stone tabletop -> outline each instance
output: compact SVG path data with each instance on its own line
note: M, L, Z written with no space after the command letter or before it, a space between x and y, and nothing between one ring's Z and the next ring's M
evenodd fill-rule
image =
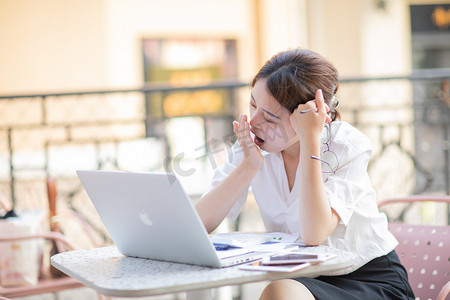
M344 251L324 246L303 248L302 251L313 252L325 252L338 254L336 258L290 273L266 272L240 270L238 266L223 268L214 268L128 257L121 254L115 246L84 250L75 250L57 254L51 258L52 265L86 285L105 295L114 296L147 296L218 287L228 285L240 284L261 281L304 276L311 277L328 274L350 267L355 255Z

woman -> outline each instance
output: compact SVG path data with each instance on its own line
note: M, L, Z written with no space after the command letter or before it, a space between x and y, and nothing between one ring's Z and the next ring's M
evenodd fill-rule
M303 49L292 49L277 54L267 61L251 82L250 121L245 114L233 126L238 139L224 165L217 169L208 192L197 202L196 208L208 232L212 231L228 216L235 219L243 207L250 185L260 210L267 232L284 232L298 235L306 245L326 245L352 252L358 257L350 268L337 274L315 278L297 278L280 280L270 283L263 292L260 299L415 299L407 280L407 275L394 250L398 243L388 230L386 217L378 211L375 193L371 185L367 171L371 148L368 138L348 123L340 121L335 95L338 88L338 72L330 62L317 53Z

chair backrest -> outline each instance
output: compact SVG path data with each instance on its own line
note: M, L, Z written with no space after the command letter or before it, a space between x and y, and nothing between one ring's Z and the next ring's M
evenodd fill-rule
M398 240L399 244L396 250L402 263L405 267L408 273L409 281L417 299L436 299L442 287L450 281L450 226L446 225L414 225L402 223L389 223L390 230ZM416 196L409 198L390 199L379 203L379 207L389 203L434 201L428 197L424 197ZM446 202L450 203L450 197L439 197L438 202Z
M390 224L390 230L398 240L399 244L396 250L402 263L405 267L408 273L409 281L415 293L415 296L421 299L436 299L440 290L450 279L449 273L450 257L449 238L450 240L450 226L411 225L396 223Z

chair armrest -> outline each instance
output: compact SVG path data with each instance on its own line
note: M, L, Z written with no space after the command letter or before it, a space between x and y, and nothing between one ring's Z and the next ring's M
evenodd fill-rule
M82 287L86 287L82 283L71 277L65 277L61 278L57 278L41 280L35 285L31 285L11 287L2 287L0 284L0 299L2 299L1 296L11 297L12 298L17 297L21 297L45 293L56 292L63 290Z
M445 300L447 296L450 292L450 281L448 281L442 288L439 293L436 299L437 300Z
M395 198L385 199L378 202L378 207L380 207L387 204L400 203L406 203L423 202L428 201L435 202L450 203L450 196L446 195L412 195L408 196Z
M45 232L47 233L34 234L20 235L0 236L0 242L8 242L21 240L32 239L38 239L36 238L53 240L62 242L68 246L70 250L73 250L77 248L61 233L59 232Z

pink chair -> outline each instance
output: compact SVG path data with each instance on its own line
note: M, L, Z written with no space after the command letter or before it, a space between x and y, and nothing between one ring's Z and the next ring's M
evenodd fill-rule
M39 280L38 284L34 285L11 287L4 287L0 285L0 297L19 297L44 293L55 292L62 290L76 288L85 286L71 277L53 278L48 277L48 278ZM32 235L0 236L0 242L10 242L31 239L43 239L56 240L67 245L69 249L74 249L74 247L61 233L55 232L47 232L47 233Z
M396 250L402 263L405 267L408 273L409 281L417 299L424 300L430 299L435 300L445 300L450 292L450 225L413 225L404 223L390 222L389 228L399 242ZM382 207L386 205L396 203L433 202L450 203L450 196L429 196L415 195L399 198L387 199L379 202L377 206Z
M32 285L5 287L0 284L0 300L16 297L20 297L39 294L43 293L56 292L63 290L76 288L85 287L82 283L73 278L66 276L61 276L54 271L51 266L48 270L42 270L43 278L40 278L36 285ZM0 236L0 243L5 242L11 242L32 239L44 239L52 242L52 245L56 247L58 251L73 250L77 248L61 233L57 224L53 222L52 217L57 216L56 207L56 199L57 195L55 179L49 178L47 181L47 189L50 208L50 217L51 231L46 232L39 234L17 235ZM76 218L80 221L80 226L85 230L87 235L91 237L88 224L80 218ZM10 206L5 200L0 197L0 204L8 210L12 208ZM98 293L98 298L101 300L110 298ZM77 217L76 213L74 216Z

